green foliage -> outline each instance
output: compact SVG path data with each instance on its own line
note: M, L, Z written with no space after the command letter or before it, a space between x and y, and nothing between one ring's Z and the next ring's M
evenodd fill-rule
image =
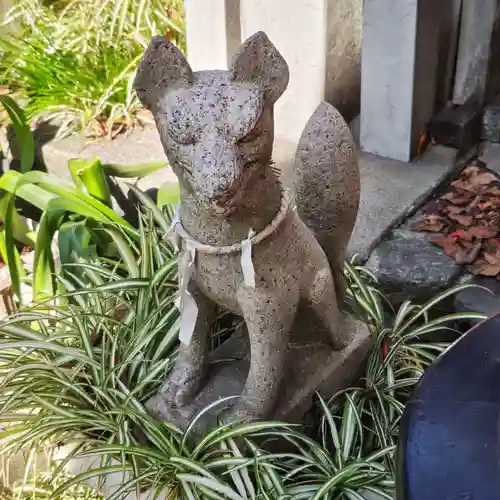
M16 135L17 140L19 144L21 169L21 172L27 172L32 169L35 157L35 146L34 139L25 116L24 110L10 97L5 95L0 95L0 103L4 108L10 119Z
M75 185L63 181L44 172L31 171L34 157L34 140L25 119L23 110L10 97L0 99L5 105L12 122L19 143L22 172L8 171L0 177L0 218L3 224L0 234L0 254L9 268L14 292L21 302L21 280L26 277L15 242L35 246L33 280L34 297L39 299L53 296L57 290L54 259L52 244L55 234L59 232L59 255L62 263L69 262L74 254L84 256L96 249L100 254L112 257L117 253L111 245L112 239L95 224L111 224L129 230L130 234L136 234L131 225L112 208L112 198L107 176L122 177L142 177L165 166L165 161L132 166L103 165L98 158L69 160L68 167ZM21 199L42 211L42 216L35 236L30 230L24 219L18 214L15 204L16 197ZM161 213L157 210L160 222L164 222ZM143 202L148 203L148 199L139 194ZM128 206L129 212L136 208Z
M20 280L25 276L24 267L21 261L16 241L28 246L33 243L34 238L25 220L16 212L14 204L14 196L10 193L0 192L0 218L2 225L0 232L0 254L4 263L9 266L14 293L21 298L21 291ZM0 95L0 102L9 117L15 132L20 153L21 172L29 172L33 166L35 155L35 147L34 140L23 110L10 96Z
M0 40L0 84L5 84L26 100L28 117L32 118L42 114L57 119L61 125L60 136L79 130L88 130L94 119L104 120L108 135L112 134L115 124L131 124L139 104L131 85L137 63L152 35L163 34L184 49L184 34L182 4L181 0L75 0L47 5L43 0L19 0L6 16L6 23L14 28L10 36L2 36Z
M368 324L374 335L374 346L368 358L365 376L356 387L352 387L338 395L328 404L340 418L345 418L346 412L355 412L357 420L363 423L364 431L363 436L359 432L352 438L361 456L379 449L394 448L397 443L400 420L405 406L424 371L451 343L438 340L445 333L454 333L458 337L459 333L454 327L461 322L472 319L481 320L486 318L485 314L473 313L457 313L441 315L435 313L439 306L455 294L474 285L460 285L440 293L423 305L413 304L409 301L404 302L397 311L392 310L388 300L377 290L375 281L366 269L347 262L345 266L345 274L350 284L348 293L353 303L354 314ZM394 455L387 455L386 460L388 468L394 473ZM322 426L331 425L329 421L324 421Z
M370 491L391 500L394 488L394 454L401 414L410 394L424 369L447 345L427 338L433 332L451 328L450 322L481 315L451 315L435 318L430 314L435 306L464 287L448 290L422 307L406 303L395 313L390 311L365 270L346 263L349 293L359 315L365 318L373 331L374 343L364 378L329 401L318 398L321 417L317 439L309 438L300 428L277 422L241 423L220 426L202 434L195 433L196 419L184 432L149 415L143 403L156 392L175 359L178 316L174 303L176 288L176 254L163 240L163 227L169 225L169 217L161 219L155 204L141 216L137 244L125 229L107 230L122 255L116 263L98 257L86 262L80 259L64 278L68 304L65 308L37 306L1 322L0 362L2 382L0 394L0 420L11 424L0 434L0 439L8 441L3 453L63 441L73 446L69 458L97 460L94 467L53 488L55 497L82 481L101 480L111 472L125 473L121 488L110 498L121 498L143 487L176 499L228 498L238 500L250 498L360 500ZM264 443L277 440L288 443L287 452L273 453Z
M51 296L55 292L54 259L51 246L54 235L64 222L68 221L68 216L76 223L82 220L104 223L112 223L128 228L132 228L124 219L116 214L111 208L92 196L88 195L72 185L43 172L34 171L23 174L13 171L9 171L0 178L0 188L13 197L18 197L31 204L43 212L37 232L35 248L34 285L36 298ZM14 204L10 203L7 218L16 210ZM9 236L11 225L7 223L5 227ZM18 281L18 277L12 275L13 284Z

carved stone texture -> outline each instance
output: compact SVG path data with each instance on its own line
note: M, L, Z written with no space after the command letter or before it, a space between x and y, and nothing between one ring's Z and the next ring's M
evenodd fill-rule
M285 375L290 368L290 340L299 305L318 318L329 350L347 349L352 340L352 328L344 328L338 304L343 288L341 266L357 214L360 187L357 154L347 125L338 112L326 103L321 104L305 128L298 147L296 166L297 180L297 211L288 208L274 229L262 239L283 206L283 190L271 166L273 143L273 105L286 89L289 77L287 63L263 32L258 32L243 43L236 51L228 71L193 71L180 51L162 37L153 38L140 63L134 84L141 102L152 111L166 155L179 180L181 195L180 217L183 257L190 254L190 241L197 246L192 275L182 296L196 304L196 323L188 341L181 343L178 361L159 395L167 406L181 409L193 403L209 380L208 364L210 328L219 306L244 317L249 340L249 358L240 397L228 413L222 415L223 421L266 419L276 414ZM250 254L256 285L248 284L242 268L242 242L248 238L250 229L257 235ZM236 251L226 250L233 244Z

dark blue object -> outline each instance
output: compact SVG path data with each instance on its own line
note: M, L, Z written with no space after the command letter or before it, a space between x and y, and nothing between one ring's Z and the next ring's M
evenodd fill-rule
M397 500L500 500L500 315L496 315L472 328L456 342L427 369L411 401L405 409L401 426L400 445L398 453Z

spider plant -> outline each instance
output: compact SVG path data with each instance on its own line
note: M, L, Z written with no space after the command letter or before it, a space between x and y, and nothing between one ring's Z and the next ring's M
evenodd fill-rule
M423 306L405 304L393 314L367 273L351 263L345 263L350 292L358 307L358 312L370 322L375 339L363 378L328 401L318 397L321 416L317 439L311 439L298 427L276 422L226 424L195 436L196 419L184 431L150 416L143 403L156 392L175 358L178 314L174 306L176 257L171 247L163 240L156 210L147 211L140 219L139 244L124 231L108 228L122 258L116 263L98 257L86 262L79 258L62 279L67 291L67 308L39 305L0 322L0 361L2 381L0 393L0 420L11 424L0 434L5 443L3 453L62 442L72 444L67 454L60 457L53 474L54 482L66 465L86 460L87 466L51 491L55 498L82 481L94 481L94 485L102 489L105 478L114 473L124 478L107 497L115 500L147 489L162 498L191 499L226 498L240 500L249 498L358 500L371 498L371 493L390 500L394 492L394 454L401 412L422 371L447 344L425 342L423 336L437 329L450 328L450 321L481 315L450 315L434 318L430 313L436 305L462 286L443 293ZM272 453L269 442L288 442L286 452Z
M5 24L14 26L9 36L2 36L0 43L0 74L0 78L11 90L27 101L27 112L30 119L42 115L47 119L55 119L60 126L58 138L80 130L92 135L107 135L111 138L122 129L133 124L140 105L132 89L134 71L142 52L152 36L162 33L183 48L184 42L182 3L178 0L75 0L48 5L42 0L20 0L5 14Z
M77 259L74 265L68 265L62 281L67 291L64 308L44 304L6 318L1 324L0 361L0 420L11 424L0 433L5 455L16 449L40 448L46 441L77 443L79 451L92 449L98 445L134 445L141 441L134 430L141 428L148 439L158 439L153 432L150 436L144 423L151 419L141 404L155 392L176 356L177 322L178 314L174 304L175 293L176 257L161 235L150 214L142 218L138 241L129 238L128 233L117 228L107 228L108 233L119 250L121 259L108 264L106 260L96 259L86 262ZM27 346L30 353L21 354Z
M485 315L477 313L454 313L442 315L434 312L453 295L473 285L459 285L440 293L421 306L406 300L396 312L377 288L375 278L365 269L348 261L345 266L345 274L349 284L349 292L355 313L370 325L374 336L374 346L368 358L365 373L359 384L344 391L334 397L327 405L337 413L347 404L355 406L357 414L365 429L365 436L361 445L363 455L379 449L394 448L397 442L400 420L405 406L425 369L446 349L451 345L451 341L432 341L432 335L454 332L457 339L460 333L455 326L460 322L475 319L486 319ZM389 469L394 472L394 454L385 456Z
M108 177L131 178L142 177L164 167L167 163L161 162L131 166L123 166L112 164L103 165L98 158L72 159L67 163L75 185L44 172L33 171L34 151L33 137L25 119L23 111L10 97L0 95L11 118L19 142L21 159L21 172L11 170L0 176L0 216L4 222L4 228L0 235L0 252L9 266L13 288L17 296L21 301L21 281L26 275L13 241L20 241L35 248L33 279L34 297L38 299L54 295L56 291L55 262L52 250L53 237L58 233L59 256L62 263L68 262L72 253L83 255L94 249L105 255L112 256L116 254L111 238L97 224L112 224L128 230L132 236L136 234L127 219L117 214L112 205L112 197ZM18 214L15 203L17 197L43 212L35 235L28 231L26 223ZM160 192L159 199L174 200L176 191L171 185L166 185ZM128 200L122 207L129 217L136 209ZM151 206L151 201L139 194L140 199ZM166 231L165 221L160 217Z

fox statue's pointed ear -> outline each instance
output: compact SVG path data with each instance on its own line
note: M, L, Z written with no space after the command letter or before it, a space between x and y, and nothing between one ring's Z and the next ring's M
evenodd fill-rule
M232 81L249 82L254 83L260 86L264 92L267 102L273 104L284 93L289 81L289 69L285 60L264 32L257 32L245 41L237 50L232 59L230 68Z
M152 39L140 61L134 81L133 86L142 105L149 109L155 106L168 87L176 84L189 83L193 83L193 72L189 64L184 56L178 48L161 36L157 36Z

